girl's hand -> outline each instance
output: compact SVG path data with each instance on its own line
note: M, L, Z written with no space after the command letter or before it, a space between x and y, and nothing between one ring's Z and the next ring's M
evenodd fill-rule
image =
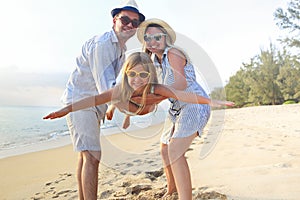
M106 113L106 117L108 120L112 120L114 113L116 107L114 105L110 105L107 110Z
M51 113L44 117L42 118L45 119L51 119L60 118L68 114L69 112L70 111L66 108L62 108L62 109Z

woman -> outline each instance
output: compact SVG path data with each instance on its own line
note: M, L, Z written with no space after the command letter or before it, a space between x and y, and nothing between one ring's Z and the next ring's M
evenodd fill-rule
M210 106L202 104L189 104L173 98L170 98L169 118L172 124L172 128L161 135L161 153L167 180L167 192L164 196L168 196L177 191L180 200L188 200L192 199L192 187L189 167L185 157L185 153L196 136L200 136L210 117ZM139 40L143 45L143 49L154 59L154 62L162 72L162 78L163 84L168 85L174 89L193 93L208 98L208 96L202 87L197 83L194 68L185 52L179 48L174 46L176 35L174 30L165 22L159 19L148 19L141 24L137 31L137 36Z

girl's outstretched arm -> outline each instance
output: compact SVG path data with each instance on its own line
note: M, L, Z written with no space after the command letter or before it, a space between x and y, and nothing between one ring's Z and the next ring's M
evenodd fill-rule
M189 103L200 104L209 104L212 106L219 106L223 105L228 106L234 106L234 103L229 101L213 100L210 99L196 94L191 92L181 91L183 90L177 90L173 88L166 85L158 84L155 86L154 94L164 96L167 98L171 98L175 99Z
M64 107L61 109L57 111L51 113L44 117L42 118L45 119L51 119L60 118L68 114L68 113L95 106L99 105L112 101L112 95L114 91L114 89L110 89L98 95L85 98L69 105Z

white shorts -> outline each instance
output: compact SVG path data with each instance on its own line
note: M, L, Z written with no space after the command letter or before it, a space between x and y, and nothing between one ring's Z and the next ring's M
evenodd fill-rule
M165 120L164 127L161 135L160 142L164 144L169 144L170 140L172 137L173 130L174 126L173 122L167 117Z
M99 106L90 108L69 113L66 117L71 137L73 144L74 150L78 152L89 150L90 151L101 151L100 140L100 129L101 121L105 116L107 105L103 105Z

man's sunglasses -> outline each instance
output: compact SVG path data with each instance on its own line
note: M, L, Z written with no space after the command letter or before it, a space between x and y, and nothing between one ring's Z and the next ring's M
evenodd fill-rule
M139 76L139 77L144 79L149 77L150 75L150 73L146 71L137 72L133 70L130 70L126 72L127 76L131 77L132 78L137 77L135 76Z
M120 19L122 24L126 26L127 25L130 23L132 24L133 28L137 28L140 24L140 21L136 19L131 20L128 16L122 16L118 18Z
M166 36L167 35L163 33L159 33L157 34L150 35L146 34L144 36L144 40L145 42L149 42L153 39L157 42L159 42L162 38L162 36Z

